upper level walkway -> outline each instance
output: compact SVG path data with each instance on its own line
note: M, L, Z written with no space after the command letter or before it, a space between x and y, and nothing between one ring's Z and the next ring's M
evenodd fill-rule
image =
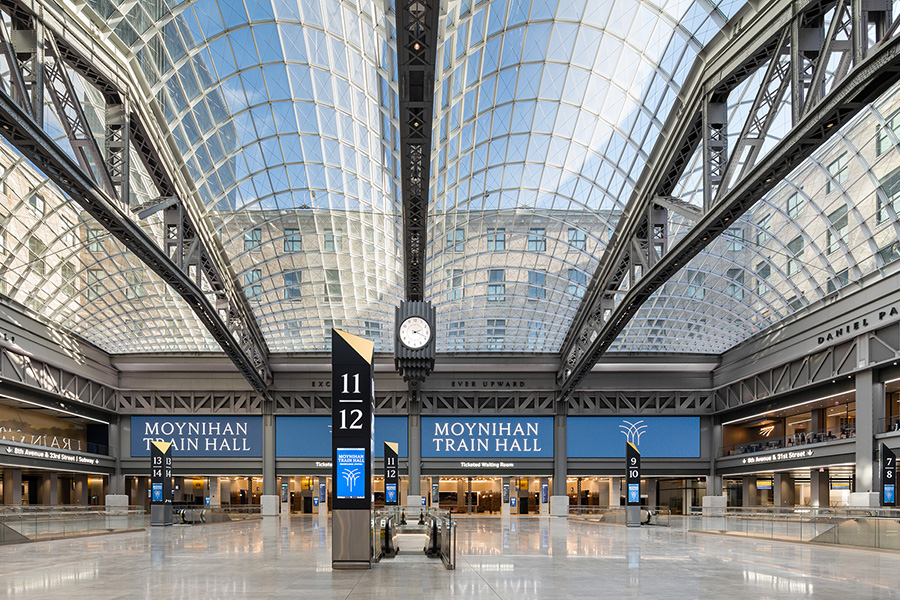
M204 599L231 598L265 599L276 598L357 599L450 598L558 599L591 598L792 598L841 599L888 598L900 596L900 554L683 532L678 528L632 528L540 517L462 517L458 522L458 568L454 571L445 570L442 564L419 555L404 555L379 563L370 571L331 571L330 520L296 516L290 519L173 527L143 532L0 546L0 596L7 598L86 600L152 598Z

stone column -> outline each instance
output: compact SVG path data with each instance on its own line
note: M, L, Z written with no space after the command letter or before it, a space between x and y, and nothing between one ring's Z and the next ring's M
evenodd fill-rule
M648 497L647 503L648 507L658 507L658 480L655 478L647 478L646 481Z
M810 473L810 506L813 507L827 508L830 504L830 496L829 473L828 469L819 469L813 468Z
M409 394L408 435L407 443L408 455L408 471L409 483L408 496L414 497L408 500L417 505L421 504L420 498L423 494L421 487L421 418L419 392L415 389L410 389ZM431 493L426 490L426 494Z
M621 495L622 477L611 477L610 480L609 494L610 502L610 506L621 506Z
M145 510L149 510L148 483L148 478L143 476L139 476L135 478L134 489L136 489L136 493L133 501L134 505L144 508ZM73 499L74 503L78 503L78 499ZM76 487L77 485L77 477L76 479Z
M607 481L598 481L597 486L597 490L598 502L599 506L609 506L610 502L610 483Z
M211 476L206 479L207 480L209 503L212 506L220 504L220 493L219 478Z
M87 475L75 475L75 503L81 506L86 506L89 502L89 488Z
M110 455L115 458L115 472L109 476L109 494L114 495L125 495L125 479L122 473L121 462L120 424L118 418L112 421L108 427L108 446Z
M877 417L883 409L884 385L874 381L873 371L869 370L856 374L856 435L855 439L856 447L856 468L855 475L857 492L870 492L876 495L880 485L880 475L875 467L874 447L873 440L876 429ZM859 346L868 344L867 336L862 336ZM881 400L877 404L880 409L876 410L876 399Z
M745 475L742 479L742 506L747 507L758 506L759 504L757 486L757 477L754 475Z
M3 468L3 504L17 506L22 504L22 471L18 468Z
M46 472L41 475L40 495L39 495L41 504L46 506L57 505L58 503L58 473L54 472Z
M775 473L773 489L774 491L774 506L779 507L794 506L794 481L789 473Z

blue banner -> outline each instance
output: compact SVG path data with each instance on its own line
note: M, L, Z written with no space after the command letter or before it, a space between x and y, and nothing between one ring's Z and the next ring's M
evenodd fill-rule
M628 484L628 503L640 503L640 495L639 484Z
M895 501L895 484L884 484L883 490L884 494L883 502L886 504L893 504Z
M638 449L642 458L700 458L700 417L644 417L567 417L567 457L572 458L625 458L625 442L632 442Z
M332 446L331 436L332 416L276 416L276 456L280 458L321 458L328 457ZM406 416L375 416L375 457L383 458L384 441L399 443L399 457L407 457L408 424Z
M553 417L422 417L422 456L430 458L553 458Z
M150 442L155 441L171 442L173 455L177 457L262 457L262 417L258 416L237 417L233 416L214 416L208 417L186 416L132 416L131 421L131 456L136 457L150 457Z
M395 503L398 501L397 496L397 488L396 484L385 484L385 503Z
M336 497L342 499L365 499L365 473L366 457L365 448L337 448L336 480Z

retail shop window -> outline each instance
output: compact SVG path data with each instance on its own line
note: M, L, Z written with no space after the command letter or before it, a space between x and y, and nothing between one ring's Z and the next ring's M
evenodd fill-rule
M846 243L848 231L848 210L846 206L842 206L827 216L832 226L827 230L827 248L826 253L830 254L838 250L841 243Z
M804 207L804 199L797 191L788 197L786 206L787 208L787 213L790 218L795 219L799 217Z
M261 250L261 242L262 236L260 227L244 232L244 252L257 252Z
M760 246L766 243L771 238L771 213L760 218L757 222L756 244Z
M892 222L897 220L897 216L900 211L900 168L880 182L880 186L876 191L876 223L881 224L887 222Z
M262 277L262 273L261 269L252 269L244 274L244 287L248 297L252 297L259 296L262 292L262 285L261 281Z
M487 250L490 252L506 251L506 232L505 228L488 228L487 233Z
M296 253L302 251L302 236L299 229L285 228L284 248L284 252L289 253Z
M706 274L704 272L694 269L687 269L686 274L688 285L686 293L687 297L699 300L703 299L705 296L705 289L703 286Z
M302 272L298 270L283 271L284 285L284 300L297 300L302 298L301 290L302 276Z
M487 319L487 344L489 350L502 350L504 347L504 343L506 328L506 319Z
M849 281L849 269L845 268L839 272L833 277L828 280L827 285L827 293L830 294L847 285Z
M848 176L848 168L849 160L846 152L841 154L838 158L830 163L827 168L830 177L826 183L826 193L829 193L846 183Z
M491 269L489 272L489 279L487 295L487 300L493 302L505 301L505 271L502 269Z
M546 247L545 228L532 228L529 230L527 247L528 251L535 252L541 252L546 251Z
M45 263L44 258L47 248L46 244L36 236L31 236L28 243L29 251L29 265L32 272L43 277L45 274Z
M463 283L463 269L446 269L447 279L447 287L450 292L450 300L457 300L463 298L464 294Z
M568 242L571 247L577 250L584 251L586 248L586 232L573 228L568 228Z
M456 229L447 233L447 241L446 245L448 250L455 252L463 252L465 240L465 230L462 228L456 228Z
M587 274L578 269L570 268L568 271L568 282L567 293L574 299L580 299L584 296L587 280Z
M803 263L804 247L805 242L802 236L798 236L790 241L787 246L789 257L787 261L787 273L789 277L794 275L800 272Z
M883 125L879 123L876 126L876 155L880 156L893 148L897 140L900 139L900 111L895 111L885 118Z
M342 294L339 269L325 269L325 300L328 302L339 302L342 298Z
M726 270L727 279L730 281L726 289L726 294L737 299L743 299L744 295L744 289L743 285L744 279L744 269L736 268Z
M449 322L448 341L448 351L465 351L465 321Z
M769 291L769 285L768 280L771 274L771 265L767 262L758 262L756 268L757 284L756 289L756 293L761 296L765 294Z
M546 278L546 273L538 271L528 271L528 281L529 285L528 292L528 300L537 300L546 298L546 290L544 286Z

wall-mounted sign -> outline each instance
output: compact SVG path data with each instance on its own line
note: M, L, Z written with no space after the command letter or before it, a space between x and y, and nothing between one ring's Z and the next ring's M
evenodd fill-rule
M836 327L830 328L821 334L816 339L816 344L821 345L858 335L895 321L900 320L900 307L897 305L890 305L861 318L848 322L842 322Z
M782 452L767 455L747 457L742 459L742 464L759 464L801 459L812 457L814 454L814 450L805 450Z
M758 479L756 483L756 490L773 490L773 479Z
M567 417L567 454L569 458L615 458L624 457L624 442L633 443L643 458L700 458L700 417L649 417L637 416L635 417Z
M335 477L336 485L335 497L340 500L351 499L366 499L366 480L365 482L366 460L365 448L336 448L337 466Z
M188 416L132 416L131 421L131 456L136 457L151 456L151 441L162 441L170 443L179 457L262 457L262 416L216 416L210 417Z
M479 461L475 462L469 461L459 461L460 468L483 469L508 469L515 468L515 462L491 461Z
M449 383L451 388L466 388L470 389L474 388L491 389L526 388L526 382L521 380L498 380L484 379L482 380L453 380Z
M510 485L508 482L504 482L502 486L502 502L507 505L510 501Z
M882 442L881 449L882 487L882 506L896 506L895 492L896 486L896 454Z
M87 440L86 425L72 423L59 418L30 411L20 410L0 404L0 440L10 441L23 444L43 446L61 450L78 451L82 452L87 451Z
M276 457L281 458L317 458L327 456L332 444L331 438L332 418L325 416L276 416ZM384 442L390 441L398 443L398 456L407 457L408 421L406 416L375 416L375 458L383 457Z
M319 486L318 500L322 503L325 503L326 499L326 483L320 483Z
M13 456L55 461L73 464L84 465L96 465L100 464L100 459L72 454L46 449L39 449L25 448L9 445L5 445L5 454Z
M553 417L422 417L422 456L429 458L491 458L512 457L519 458L534 457L553 457Z
M541 503L545 504L549 502L549 483L541 483Z
M851 487L850 481L836 481L832 480L830 486L830 490L846 491L850 491Z

